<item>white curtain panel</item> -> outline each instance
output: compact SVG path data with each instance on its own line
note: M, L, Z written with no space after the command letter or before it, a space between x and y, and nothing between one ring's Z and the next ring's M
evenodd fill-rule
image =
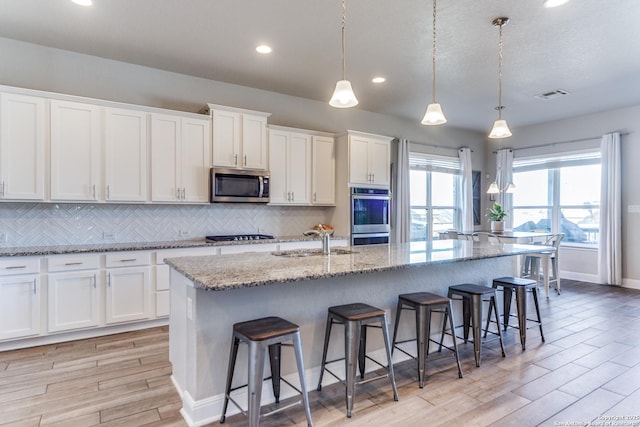
M497 202L503 205L504 210L510 213L512 210L512 199L511 195L504 192L513 179L513 151L510 149L499 149L496 153L496 182L500 192ZM506 229L511 229L513 225L512 215L507 215L505 222Z
M470 148L461 148L458 150L461 170L461 199L460 203L461 213L461 230L466 233L474 231L473 210L472 168L471 153Z
M394 208L394 237L393 241L397 243L410 242L410 181L409 150L409 141L405 139L399 139L398 146L398 155L395 184L396 183L392 201Z
M598 256L600 281L605 284L622 285L622 255L621 232L621 176L620 133L604 134L601 141L601 188L600 211L600 239Z

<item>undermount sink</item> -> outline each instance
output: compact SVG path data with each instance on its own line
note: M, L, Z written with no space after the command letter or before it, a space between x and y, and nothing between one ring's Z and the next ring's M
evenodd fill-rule
M294 250L291 250L272 252L272 255L276 256L291 257L298 257L319 256L323 255L322 249L298 249ZM335 248L330 250L330 255L340 255L358 253L349 249Z

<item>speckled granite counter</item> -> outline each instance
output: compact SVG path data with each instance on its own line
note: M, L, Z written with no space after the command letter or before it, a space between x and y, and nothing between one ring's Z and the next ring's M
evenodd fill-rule
M512 275L514 270L514 255L535 252L544 249L536 246L496 244L454 240L435 241L431 247L421 243L350 247L357 253L326 256L319 255L289 258L265 252L213 256L168 258L167 262L171 267L170 358L173 370L172 379L183 401L181 413L190 425L203 425L217 421L221 412L233 323L269 316L280 316L300 326L307 383L311 391L317 383L328 307L355 302L370 304L386 311L392 329L398 294L425 291L445 295L450 284L472 283L490 286L493 278ZM367 350L374 359L383 360L384 348L379 333L372 331L367 335ZM294 385L299 384L291 353L283 351L282 375ZM342 358L344 347L340 345L343 329L335 326L327 360ZM240 385L246 377L246 351L241 349L236 367L236 381ZM406 314L399 327L400 337L415 334L415 320ZM273 402L270 388L264 388L263 403ZM455 303L453 316L461 320L461 304ZM433 319L432 330L434 338L439 336L438 320ZM502 357L488 346L485 358ZM394 363L408 358L401 352L394 352ZM246 389L236 391L239 399L246 399ZM288 389L282 391L281 400L293 396ZM367 371L378 368L373 362L367 365ZM335 380L326 375L324 386Z
M541 251L539 246L484 243L460 240L437 240L430 244L423 242L414 242L402 245L376 245L351 247L352 253L337 252L330 255L324 255L307 251L311 255L305 256L305 251L289 251L292 256L287 256L287 251L278 253L254 253L243 256L214 256L169 258L165 260L174 269L192 281L196 287L215 291L296 281L307 280L422 266L439 263L448 263L515 255Z
M211 242L201 239L174 241L152 242L135 242L92 244L39 246L23 247L0 247L0 257L25 256L39 256L59 254L88 253L125 251L150 250L171 249L202 247L217 247L221 246L274 243L318 240L318 237L290 236L282 236L272 239L235 241L227 242Z

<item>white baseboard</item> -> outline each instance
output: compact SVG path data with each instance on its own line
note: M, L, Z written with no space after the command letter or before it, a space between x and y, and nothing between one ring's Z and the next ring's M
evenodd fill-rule
M640 290L640 280L634 279L623 279L623 284L622 282L623 287L629 288L636 289Z
M591 283L599 283L599 279L598 275L594 274L588 274L570 271L560 271L560 275L561 279L573 280L586 282Z

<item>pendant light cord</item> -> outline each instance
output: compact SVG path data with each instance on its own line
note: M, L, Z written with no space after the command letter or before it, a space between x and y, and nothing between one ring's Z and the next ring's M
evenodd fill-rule
M499 119L502 119L501 113L503 108L502 103L502 78L503 56L503 40L502 31L503 23L499 23L499 62L498 66L499 70L499 86L498 95L499 101L498 105Z
M433 22L432 29L433 27L432 40L432 103L436 104L436 4L437 0L433 0Z
M346 5L345 0L342 0L342 30L341 28L342 34L342 80L346 80L346 57L345 53L346 47L345 25L346 17Z

